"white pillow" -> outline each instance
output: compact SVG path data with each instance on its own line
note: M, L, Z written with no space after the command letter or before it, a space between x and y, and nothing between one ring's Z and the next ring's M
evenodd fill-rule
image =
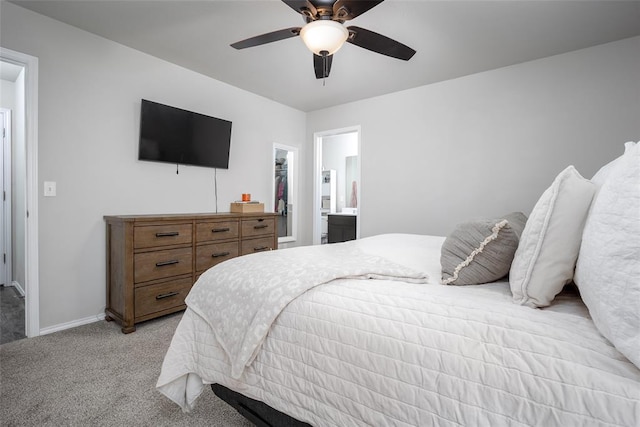
M622 158L622 155L607 164L601 167L591 179L591 180L599 189L608 178L609 175L616 165L616 164L620 162ZM625 145L625 152L635 146L636 142L626 142Z
M565 285L572 280L585 220L595 191L595 185L581 176L573 166L569 166L558 175L552 184L541 196L529 217L517 248L510 271L510 286L515 302L532 307L547 307Z
M584 229L583 239L575 274L575 282L598 330L623 354L640 369L640 144L628 144L624 154L611 170L598 195L594 202Z

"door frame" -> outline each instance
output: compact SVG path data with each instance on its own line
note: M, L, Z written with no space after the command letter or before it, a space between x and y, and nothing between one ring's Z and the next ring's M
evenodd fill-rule
M12 209L11 205L12 201L11 191L12 187L12 174L11 170L12 160L12 118L10 109L0 108L0 113L2 116L2 127L7 131L2 137L2 187L0 191L4 191L4 194L0 194L3 199L2 208L3 212L2 221L2 250L5 255L4 260L0 260L3 266L2 270L3 274L2 280L5 286L12 285L12 223L11 219Z
M333 136L349 133L357 133L357 148L358 156L357 163L358 171L357 175L360 188L358 188L359 197L358 198L358 208L356 216L356 239L360 238L362 197L361 162L362 157L361 134L361 125L356 125L343 128L318 132L314 132L314 156L313 179L313 221L312 225L313 229L312 241L315 246L321 243L321 223L320 203L322 187L322 142L323 138Z
M10 62L24 67L25 77L24 95L25 99L25 128L26 162L26 187L25 191L26 205L25 231L26 235L25 248L25 323L26 329L25 333L28 338L40 335L39 287L38 220L38 66L38 58L33 56L2 47L0 47L0 61Z

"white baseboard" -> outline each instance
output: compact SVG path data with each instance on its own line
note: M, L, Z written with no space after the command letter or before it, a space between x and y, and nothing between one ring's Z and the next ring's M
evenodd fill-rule
M25 296L25 292L21 285L16 281L12 281L11 286L15 287L19 294L23 297Z
M69 322L64 323L41 329L40 330L40 335L44 335L84 325L100 321L105 319L105 314L103 313L98 315L76 320Z

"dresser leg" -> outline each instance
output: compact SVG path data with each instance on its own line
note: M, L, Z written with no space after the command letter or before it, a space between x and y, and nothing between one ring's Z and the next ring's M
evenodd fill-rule
M114 320L111 316L107 315L105 315L105 321L109 322L114 321Z
M134 332L136 329L136 327L134 326L127 327L123 326L121 329L122 333L127 334Z

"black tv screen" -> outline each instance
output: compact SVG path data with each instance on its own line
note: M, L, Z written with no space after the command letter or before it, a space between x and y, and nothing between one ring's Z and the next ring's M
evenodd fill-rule
M139 143L139 160L143 160L228 169L232 122L225 120L177 108L142 99L141 106L140 134Z

